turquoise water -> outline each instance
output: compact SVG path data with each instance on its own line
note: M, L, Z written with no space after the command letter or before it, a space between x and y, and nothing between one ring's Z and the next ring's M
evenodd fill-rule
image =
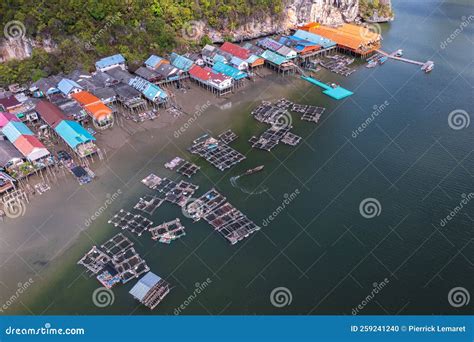
M328 107L319 124L302 122L296 114L292 116L295 133L306 139L296 148L280 145L270 153L251 149L247 141L253 135L260 134L266 128L248 115L255 105L256 91L245 90L249 100L232 105L232 109L220 112L211 108L213 120L194 126L176 143L153 145L153 131L138 135L116 156L110 159L118 179L133 179L124 190L124 194L80 239L58 268L25 302L16 312L56 314L174 314L179 306L186 303L183 314L350 314L383 281L384 287L360 309L360 314L467 314L470 307L453 308L447 300L448 292L458 286L472 290L474 257L472 251L474 205L471 201L444 227L439 224L462 199L462 194L473 193L474 155L473 124L461 130L451 129L447 118L453 110L472 111L473 53L473 28L471 23L443 49L439 45L450 36L472 9L467 2L407 1L393 3L397 17L393 23L382 25L383 49L390 52L402 47L407 58L424 61L429 59L435 61L435 70L426 75L416 66L394 61L373 69L363 67L347 78L323 71L317 76L324 82L334 82L355 93L348 98L337 102L322 94L321 89L297 78L284 80L264 92L266 97L278 99L283 95L296 102ZM138 181L151 172L170 177L173 173L163 169L163 163L178 155L183 155L201 166L201 173L192 178L202 194L214 185L238 208L259 224L267 223L262 231L232 247L205 222L193 223L183 218L180 209L170 204L163 205L151 219L157 224L180 216L188 234L170 245L157 244L146 236L135 239L137 251L145 258L152 271L167 279L174 287L163 303L153 312L139 305L128 293L134 281L114 289L114 304L100 310L91 302L92 293L99 285L95 279L82 276L82 269L74 262L96 242L101 243L119 231L105 222L117 209L132 206L147 191ZM223 174L182 149L205 130L216 135L229 127L240 136L230 145L248 156L245 161ZM239 179L239 184L246 189L265 189L253 195L232 186L230 178L260 164L266 165L263 172ZM368 220L359 213L359 205L365 198L375 198L380 204L380 214ZM281 308L271 305L270 294L277 287L286 287L291 293L291 303ZM203 283L209 277L211 284L194 299L188 300L197 283ZM293 198L281 212L277 210L288 197ZM121 184L110 181L110 194ZM369 117L374 118L369 124L363 124ZM174 142L173 131L168 138Z

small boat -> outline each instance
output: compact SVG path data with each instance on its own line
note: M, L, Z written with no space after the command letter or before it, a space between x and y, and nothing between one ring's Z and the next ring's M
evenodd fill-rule
M434 67L434 63L431 61L429 61L425 63L421 68L421 70L425 72L426 73L428 73L432 71Z
M384 56L382 57L378 60L379 65L380 64L381 65L383 64L387 61L388 57Z
M367 63L366 67L369 68L373 68L377 66L377 62L375 61L369 61L371 62Z
M264 169L264 165L261 165L254 168L250 169L248 169L245 173L245 175L249 175L260 171Z
M395 57L402 57L403 55L403 51L404 50L401 49L397 50L394 54Z

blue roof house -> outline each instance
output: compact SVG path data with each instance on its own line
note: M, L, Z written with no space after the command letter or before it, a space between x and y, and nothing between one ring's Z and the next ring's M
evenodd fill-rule
M66 78L63 78L58 84L57 88L61 91L60 92L67 96L71 95L70 94L78 92L84 90L82 89L84 88L74 81Z
M24 124L21 122L14 121L10 121L9 123L2 128L2 132L12 144L13 143L21 136L24 135L29 135L33 136L34 135L32 131Z
M105 57L101 59L95 63L96 69L98 71L104 71L117 67L119 67L124 70L126 69L125 58L120 54L116 54L116 55Z
M96 151L96 147L94 143L93 143L96 139L82 126L78 122L74 121L66 120L62 120L55 128L55 130L60 137L74 150L82 157L92 154Z

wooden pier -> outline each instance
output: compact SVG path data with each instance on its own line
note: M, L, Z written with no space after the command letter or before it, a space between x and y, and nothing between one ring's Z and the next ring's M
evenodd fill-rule
M395 56L396 51L390 54L382 50L377 50L375 51L389 58L407 63L421 66L423 70L427 65L434 64L432 61L421 62L401 57L399 57Z

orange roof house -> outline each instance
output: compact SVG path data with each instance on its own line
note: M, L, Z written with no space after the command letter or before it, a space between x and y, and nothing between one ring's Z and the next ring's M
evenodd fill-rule
M336 42L339 47L349 50L361 55L366 55L380 48L381 44L381 34L372 31L365 27L347 23L337 27L331 27L319 24L320 23L311 23L301 27L301 29L321 36Z
M82 91L77 93L71 94L71 97L75 99L88 113L93 119L99 122L108 121L112 119L112 110L108 107L98 98L90 93L86 91Z

